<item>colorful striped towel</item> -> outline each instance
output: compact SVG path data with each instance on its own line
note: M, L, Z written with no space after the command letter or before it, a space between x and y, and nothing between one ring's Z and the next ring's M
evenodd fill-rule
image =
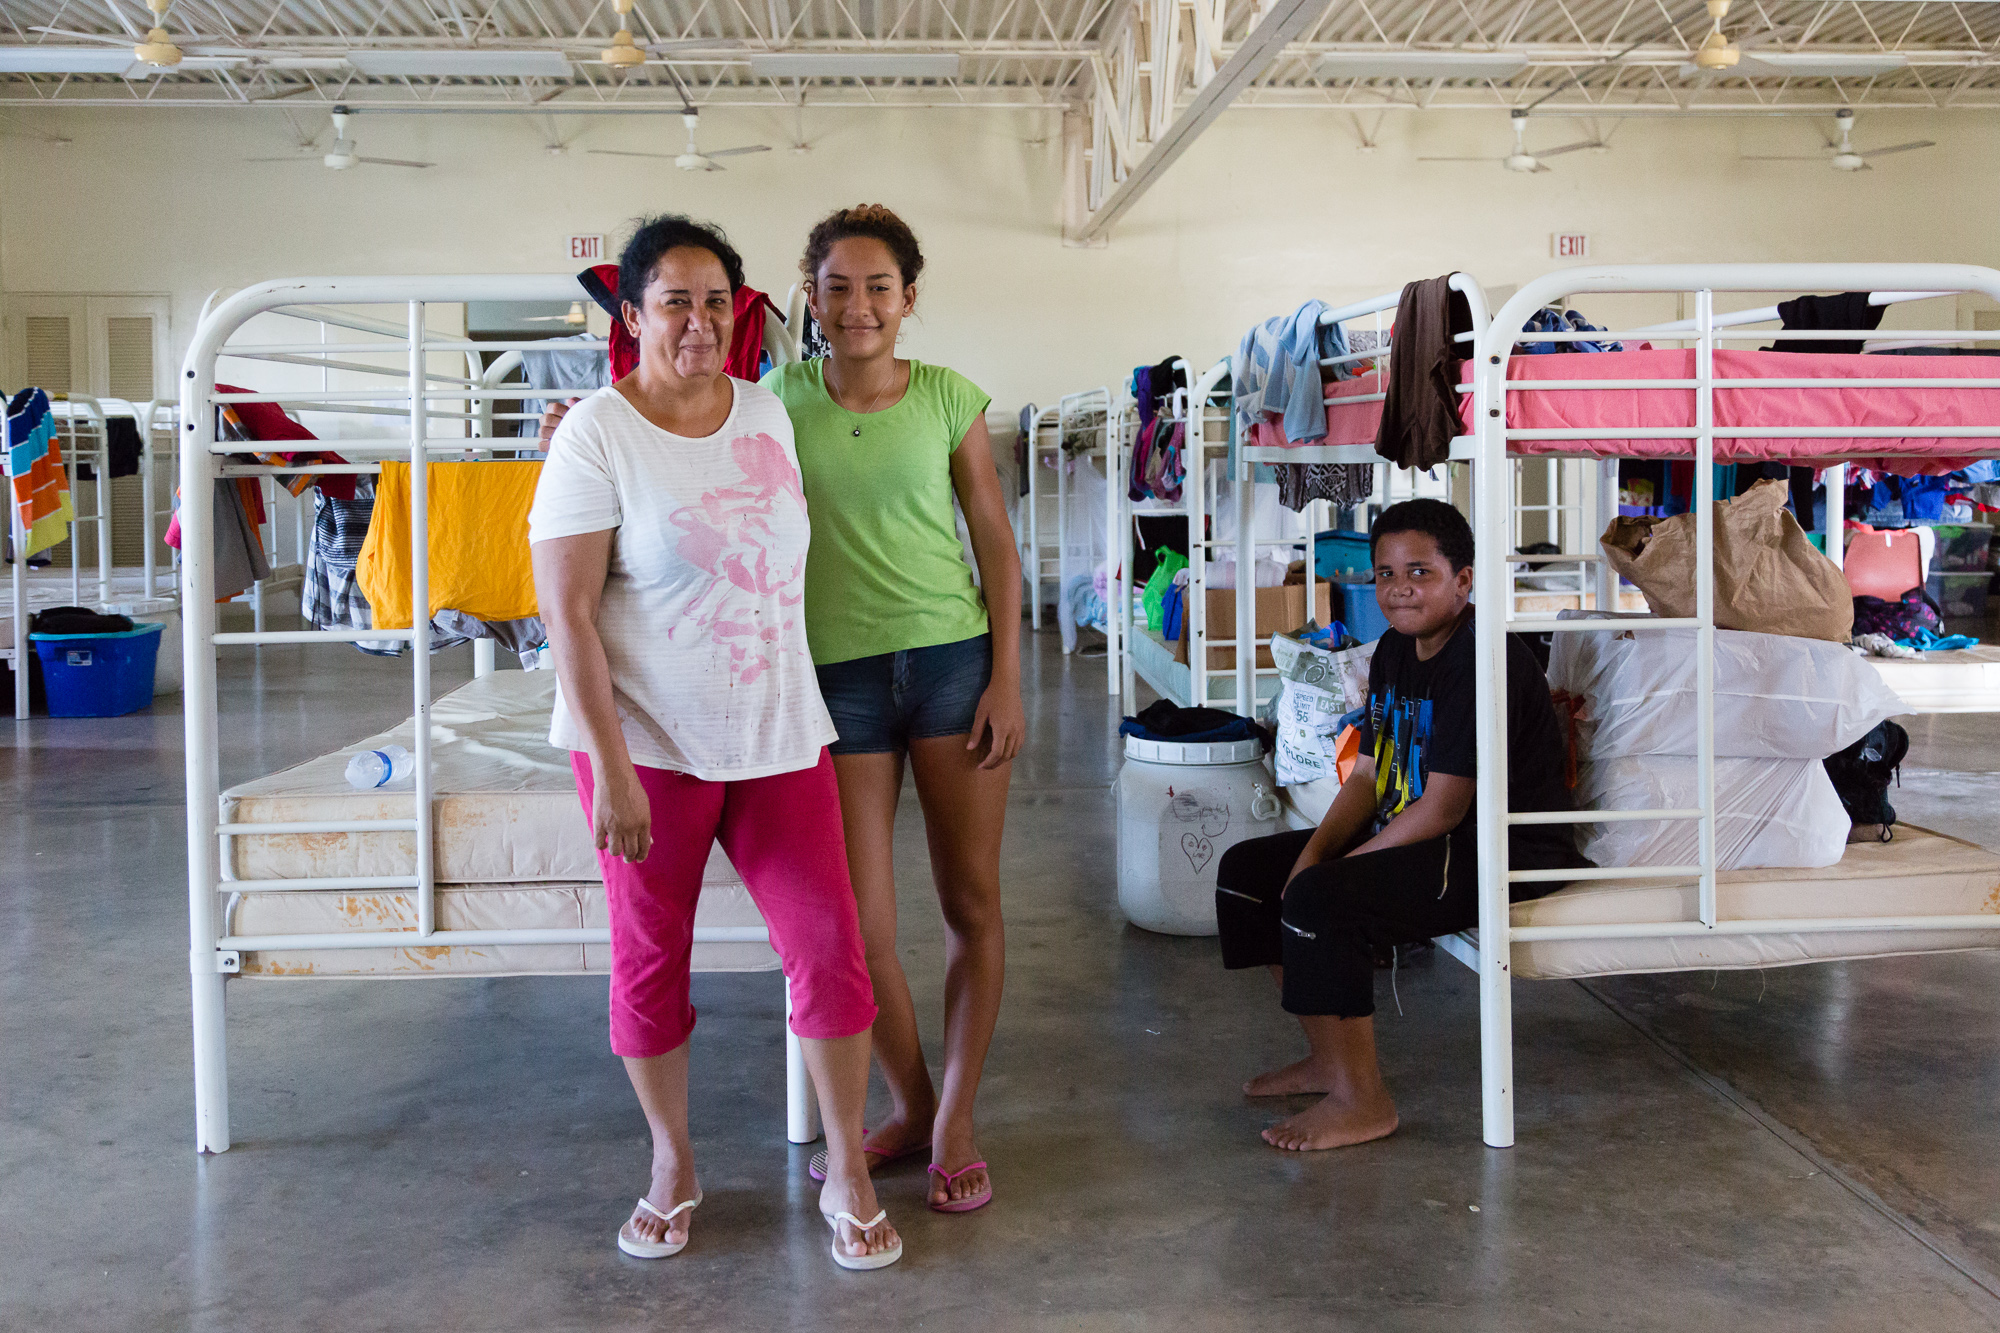
M20 531L25 533L24 548L15 558L27 558L62 542L75 515L67 473L55 432L50 400L42 389L24 389L8 404L5 421L5 472L11 483L10 499Z

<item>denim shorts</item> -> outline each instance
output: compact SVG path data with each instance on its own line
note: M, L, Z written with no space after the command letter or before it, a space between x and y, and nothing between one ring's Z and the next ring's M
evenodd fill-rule
M897 651L816 667L819 687L839 737L829 748L834 755L905 752L911 740L969 734L978 706L993 671L991 633L952 643Z

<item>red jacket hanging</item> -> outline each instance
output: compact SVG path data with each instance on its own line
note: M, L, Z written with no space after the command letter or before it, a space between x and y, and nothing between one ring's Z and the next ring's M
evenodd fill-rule
M745 285L734 292L734 326L724 372L739 379L757 380L767 311L778 314L768 295ZM613 382L636 370L639 359L638 341L628 331L622 317L622 304L617 294L617 265L601 264L578 273L577 280L611 319L610 358Z

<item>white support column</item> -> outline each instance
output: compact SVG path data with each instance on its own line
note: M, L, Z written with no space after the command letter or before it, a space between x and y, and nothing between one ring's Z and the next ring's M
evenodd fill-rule
M801 1042L790 1026L793 1009L791 985L788 978L785 982L785 1021L787 1140L797 1144L811 1143L820 1136L819 1114L814 1087L805 1063Z
M1696 516L1695 614L1700 623L1696 630L1697 738L1697 802L1702 814L1699 823L1699 916L1702 924L1712 927L1716 921L1714 673L1714 330L1713 291L1705 288L1697 291L1696 442L1694 501Z
M1481 1042L1483 1139L1491 1147L1513 1146L1510 900L1508 877L1506 674L1511 575L1504 544L1510 526L1503 388L1508 357L1493 350L1510 348L1520 329L1505 333L1495 323L1479 356L1473 408L1479 441L1473 475L1475 562L1475 703L1477 743L1476 831L1478 854L1479 1000Z
M1845 487L1846 464L1838 464L1824 470L1823 477L1826 493L1824 542L1826 555L1836 566L1844 569Z
M230 1147L224 983L217 946L222 934L216 886L221 880L217 837L219 738L217 711L213 542L214 412L208 400L215 356L198 342L190 351L181 382L180 515L183 541L181 566L185 804L188 835L187 858L196 1145L198 1152L221 1153Z
M418 879L418 931L429 936L436 930L431 749L431 681L428 549L429 521L428 507L427 386L425 302L409 301L408 310L410 422L411 600L413 671L413 753L416 874Z
M1107 388L1104 430L1104 453L1106 476L1106 558L1107 566L1106 595L1111 601L1106 614L1107 648L1107 693L1114 697L1121 694L1125 645L1122 620L1114 613L1120 599L1130 601L1123 591L1126 572L1118 557L1113 538L1116 531L1124 487L1118 462L1119 417Z
M30 647L27 628L28 612L25 581L27 532L20 521L19 507L12 494L10 479L7 500L11 541L12 642L14 678L14 716L17 721L26 721L30 714L30 664L27 657Z

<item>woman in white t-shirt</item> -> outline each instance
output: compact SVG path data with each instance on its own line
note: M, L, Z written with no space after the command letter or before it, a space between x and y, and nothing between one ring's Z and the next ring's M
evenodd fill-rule
M831 1170L819 1200L841 1267L878 1269L899 1259L903 1244L878 1204L864 1162L861 1125L875 1008L848 873L836 783L825 745L836 736L816 684L800 608L809 529L788 414L771 392L723 373L743 263L718 230L674 215L644 220L619 262L622 317L641 348L636 371L574 407L555 434L529 519L537 590L559 677L550 741L569 750L604 875L612 945L610 1032L651 1127L654 1149L650 1186L617 1236L624 1253L655 1259L679 1252L700 1196L688 1134L689 963L695 907L711 845L719 840L763 913L792 990L792 1022L824 1109Z

